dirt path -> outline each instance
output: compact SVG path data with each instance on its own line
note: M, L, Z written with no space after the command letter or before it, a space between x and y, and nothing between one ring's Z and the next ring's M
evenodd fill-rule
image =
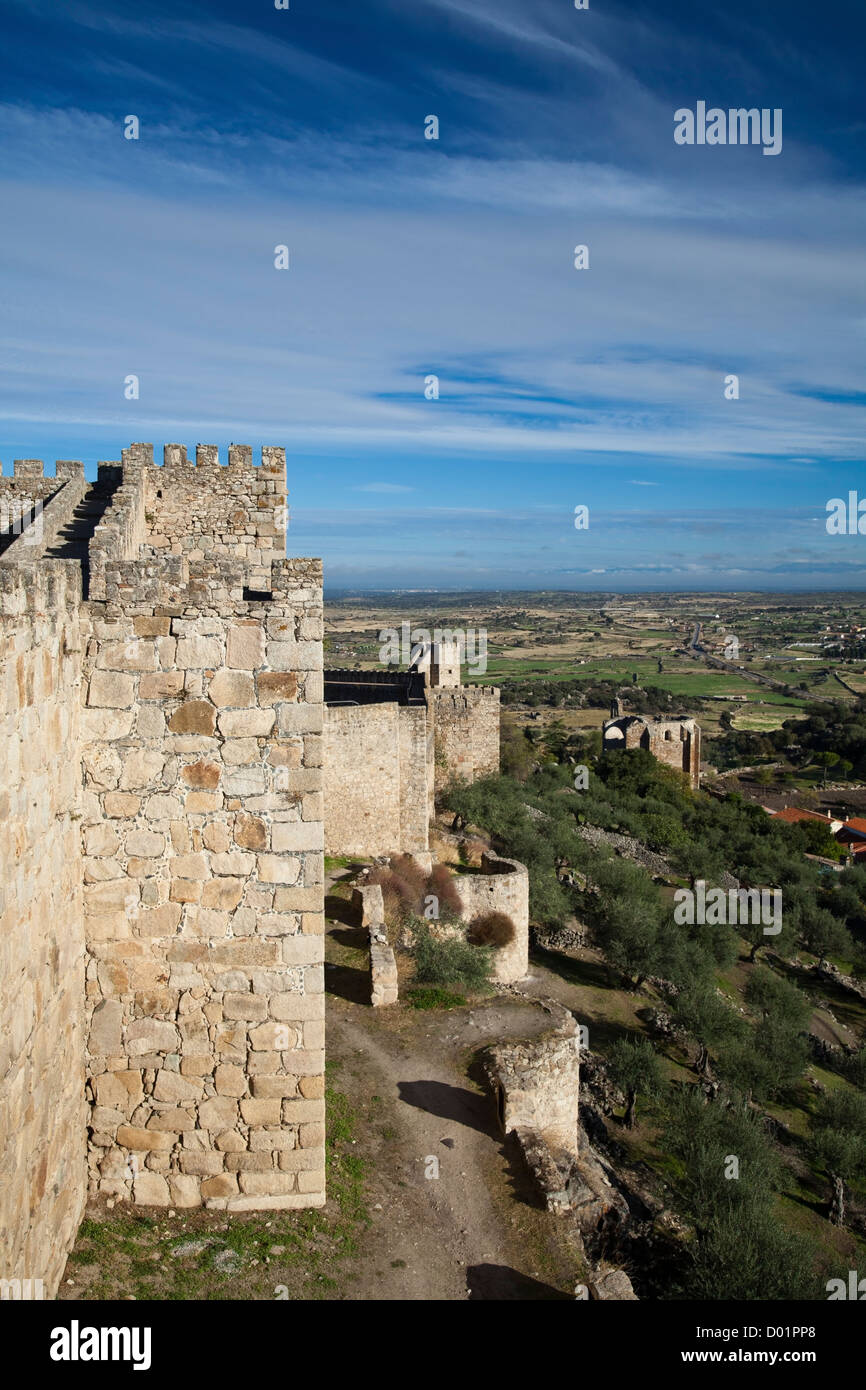
M336 1065L335 1085L348 1097L358 1121L357 1152L367 1160L369 1204L373 1221L351 1269L345 1298L393 1300L540 1299L570 1298L582 1272L555 1219L535 1206L515 1147L500 1136L492 1101L479 1080L473 1056L487 1043L510 1036L528 1036L549 1026L549 1019L537 1006L504 996L478 1007L422 1013L401 1006L379 1011L349 997L328 995L328 1056Z

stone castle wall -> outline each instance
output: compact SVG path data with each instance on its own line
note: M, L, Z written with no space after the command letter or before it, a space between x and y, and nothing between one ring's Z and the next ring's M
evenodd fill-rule
M316 561L281 561L272 565L268 603L245 599L247 570L243 561L190 560L161 565L128 597L128 566L108 567L108 593L119 597L93 616L86 662L84 865L90 1026L87 1059L91 1093L91 1190L158 1205L226 1207L230 1210L317 1205L324 1201L321 569Z
M325 748L326 851L330 854L374 855L428 850L428 825L434 811L434 795L455 780L472 781L499 771L499 690L485 687L425 686L426 704L399 705L396 699L367 704L326 706L325 715Z
M390 700L381 704L334 706L325 708L324 737L325 852L336 855L353 854L369 855L428 849L428 730L424 706L402 706Z
M38 460L17 461L14 478L0 478L1 497L43 500L45 511L23 534L0 537L0 908L0 1278L41 1279L49 1297L55 1290L89 1190L151 1204L247 1210L321 1205L324 1201L323 789L322 784L322 589L320 561L283 559L274 541L285 496L285 452L265 449L260 470L242 448L215 477L212 453L200 450L199 471L168 450L168 469L156 469L149 446L133 446L117 464L101 464L97 484L85 485L81 463L58 463L56 477L46 477ZM53 545L77 558L51 559Z
M39 566L0 565L0 861L3 867L0 889L0 1278L42 1279L48 1297L55 1292L83 1212L86 1189L86 1112L84 1092L84 943L80 849L80 767L75 756L79 738L81 670L80 577L76 569L55 560Z
M498 775L500 754L500 693L496 687L461 686L457 688L433 688L428 693L435 732L436 787L441 789L456 781L473 782L481 777Z

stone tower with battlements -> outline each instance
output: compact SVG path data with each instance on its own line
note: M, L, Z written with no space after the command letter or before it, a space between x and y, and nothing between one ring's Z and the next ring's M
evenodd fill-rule
M322 576L319 560L285 558L285 451L266 447L256 467L249 447L231 446L225 465L214 447L199 446L193 463L180 445L167 445L159 467L149 445L133 445L88 483L80 463L61 462L51 477L37 460L16 460L13 477L0 477L0 1230L10 1277L41 1278L53 1294L89 1192L149 1205L245 1210L317 1206L324 1202L323 790Z

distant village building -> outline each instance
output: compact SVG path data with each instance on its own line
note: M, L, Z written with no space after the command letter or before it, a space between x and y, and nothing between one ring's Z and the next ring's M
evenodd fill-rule
M850 862L866 862L866 819L860 817L834 816L794 807L790 807L777 811L770 811L771 817L789 824L798 824L806 822L818 822L824 825L837 842L846 847Z

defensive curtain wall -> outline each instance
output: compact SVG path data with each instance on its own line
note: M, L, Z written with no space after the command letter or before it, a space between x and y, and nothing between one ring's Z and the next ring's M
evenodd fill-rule
M155 466L150 446L134 445L87 484L80 464L64 463L48 478L38 460L18 461L13 477L0 477L0 653L2 912L0 955L0 1235L7 1278L41 1279L48 1297L56 1288L89 1191L149 1204L246 1210L320 1205L324 1200L322 597L320 562L284 558L285 453L268 447L256 467L249 448L232 447L225 467L214 448L200 447L194 464L180 446L166 446L163 467Z
M325 802L325 845L327 853L369 855L425 851L428 847L428 829L436 794L454 780L473 781L499 772L500 690L483 686L438 685L441 669L436 665L419 672L325 671L324 730Z

